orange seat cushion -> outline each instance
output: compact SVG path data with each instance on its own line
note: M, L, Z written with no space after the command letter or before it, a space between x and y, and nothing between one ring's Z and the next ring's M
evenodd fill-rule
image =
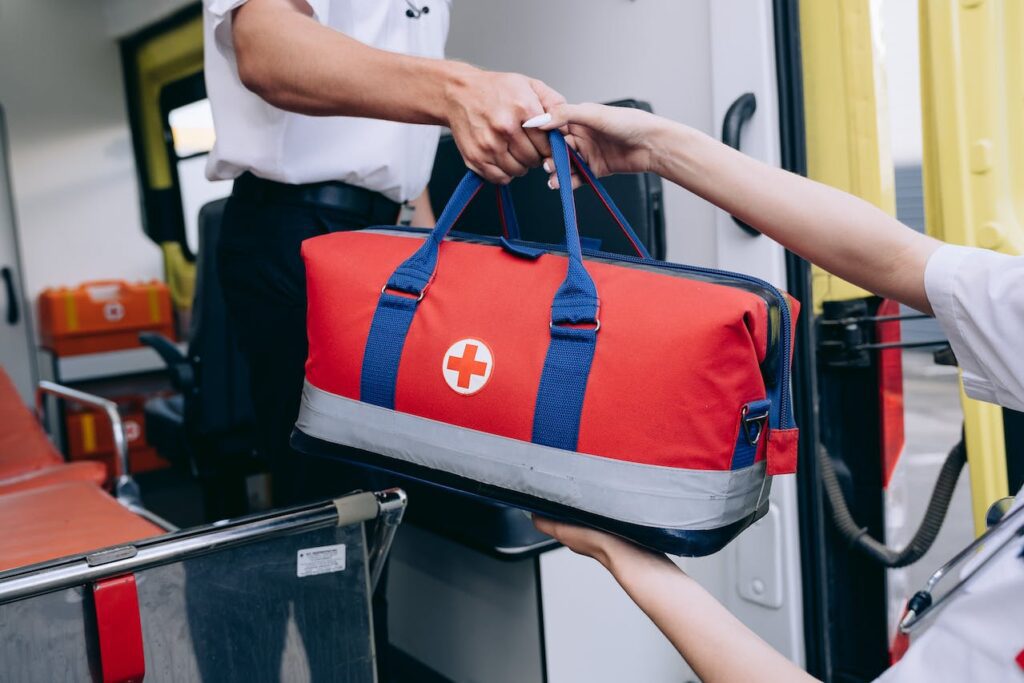
M35 417L25 405L8 375L0 367L0 480L61 463L64 460L49 440Z
M0 496L0 517L5 531L0 535L0 571L134 541L163 534L163 530L126 509L113 498L95 485L79 481L61 483L46 487L35 488Z
M84 460L58 465L54 465L6 478L0 480L0 496L7 494L32 488L37 488L69 481L83 481L101 487L106 483L108 476L108 470L106 464L99 461Z

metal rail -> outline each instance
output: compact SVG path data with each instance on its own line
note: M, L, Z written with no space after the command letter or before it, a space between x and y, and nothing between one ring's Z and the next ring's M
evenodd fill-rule
M129 468L129 457L127 439L124 432L123 423L116 404L110 400L49 381L44 380L39 383L36 394L36 408L38 416L42 421L45 416L45 395L50 395L101 409L110 423L112 431L118 472L114 489L116 499L127 507L143 508L139 486L131 476Z
M399 489L389 489L379 493L357 493L338 499L349 502L361 496L369 504L340 506L334 500L272 514L223 522L177 533L138 543L111 547L64 561L16 570L0 576L0 604L92 582L105 578L184 560L198 555L263 539L336 525L341 526L379 518L370 560L371 578L379 578L397 526L401 521L407 501L405 493ZM350 514L339 515L340 509L349 510Z

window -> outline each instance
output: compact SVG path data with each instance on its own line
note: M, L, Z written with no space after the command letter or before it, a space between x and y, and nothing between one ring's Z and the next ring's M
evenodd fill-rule
M208 156L215 139L212 115L209 100L204 97L170 110L166 119L170 134L172 162L176 165L177 183L180 194L186 243L190 252L194 254L198 252L199 245L198 230L198 215L201 208L209 202L230 195L232 181L211 181L206 178L205 169Z

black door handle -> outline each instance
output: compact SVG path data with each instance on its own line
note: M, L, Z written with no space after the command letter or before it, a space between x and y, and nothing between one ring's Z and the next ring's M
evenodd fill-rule
M0 271L0 276L3 279L7 298L7 310L6 319L8 324L12 326L18 324L20 317L20 313L18 299L15 292L13 278L13 272L10 267L4 266Z
M756 99L753 93L745 93L736 99L729 107L723 119L722 132L722 142L739 151L742 126L752 117L756 110ZM746 232L752 236L758 236L762 234L755 228L733 216L733 221Z

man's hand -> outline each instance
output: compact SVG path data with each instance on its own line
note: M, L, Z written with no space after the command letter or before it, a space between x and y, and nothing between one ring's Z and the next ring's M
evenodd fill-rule
M506 184L513 178L525 175L529 169L540 165L551 152L546 134L540 131L524 129L521 125L527 120L565 103L565 99L541 81L513 73L488 72L466 65L458 65L446 91L448 104L447 123L469 168L493 183Z

